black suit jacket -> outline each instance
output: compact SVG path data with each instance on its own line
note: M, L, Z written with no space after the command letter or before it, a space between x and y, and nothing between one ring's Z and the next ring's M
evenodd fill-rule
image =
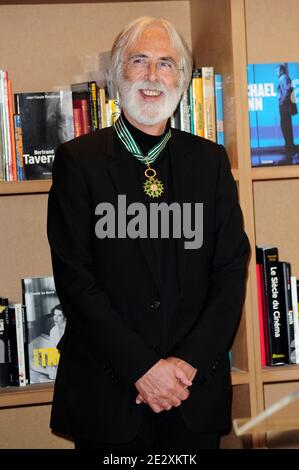
M116 207L118 194L126 194L128 203L140 201L140 189L136 181L136 162L117 139L112 128L107 128L63 144L57 151L53 167L53 183L49 194L48 215L48 237L51 249L54 276L57 292L67 319L66 333L59 345L61 354L53 401L51 427L55 430L72 436L110 442L130 441L136 434L144 405L135 405L136 391L134 383L162 357L159 348L159 288L148 239L98 239L95 234L95 225L99 218L95 213L95 207L101 202L111 202ZM199 249L184 249L184 238L176 240L180 294L177 317L168 354L182 358L198 369L190 396L180 407L184 420L191 429L206 432L226 428L230 422L231 388L228 351L239 320L243 300L248 252L248 241L242 227L242 218L235 185L224 148L207 140L173 129L172 137L168 144L172 161L174 200L178 202L200 202L204 203L203 218L203 246Z

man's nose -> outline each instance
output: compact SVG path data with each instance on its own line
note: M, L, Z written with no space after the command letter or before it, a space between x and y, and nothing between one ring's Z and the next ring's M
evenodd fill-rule
M157 71L157 64L154 62L152 61L148 63L147 72L147 76L148 80L152 81L156 81L158 76Z

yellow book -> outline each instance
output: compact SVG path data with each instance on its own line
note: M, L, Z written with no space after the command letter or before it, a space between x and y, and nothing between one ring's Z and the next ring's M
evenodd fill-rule
M202 67L202 80L203 102L204 128L204 137L210 140L215 142L217 141L216 132L215 100L214 77L214 67Z
M203 102L202 78L201 73L201 69L199 68L193 71L192 85L193 105L193 114L194 130L194 134L199 136L204 137Z

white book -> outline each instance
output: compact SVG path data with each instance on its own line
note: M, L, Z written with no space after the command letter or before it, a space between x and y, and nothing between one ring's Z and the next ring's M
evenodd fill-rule
M292 300L294 327L295 344L296 358L296 364L299 364L299 326L298 309L298 305L297 284L297 280L295 276L291 276L291 292Z
M24 334L24 317L23 306L19 303L14 303L15 313L16 330L17 350L18 363L19 375L19 386L26 386L26 375L25 358L24 339L25 341Z

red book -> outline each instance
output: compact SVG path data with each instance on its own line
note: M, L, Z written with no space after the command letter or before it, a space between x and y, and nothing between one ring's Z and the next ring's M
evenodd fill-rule
M73 100L73 109L77 108L81 109L82 115L82 134L86 134L90 132L91 130L90 115L89 110L88 103L87 99L83 98L76 98L74 99Z
M74 131L74 137L79 137L79 136L84 134L83 129L83 124L82 109L80 108L73 108L73 113Z

